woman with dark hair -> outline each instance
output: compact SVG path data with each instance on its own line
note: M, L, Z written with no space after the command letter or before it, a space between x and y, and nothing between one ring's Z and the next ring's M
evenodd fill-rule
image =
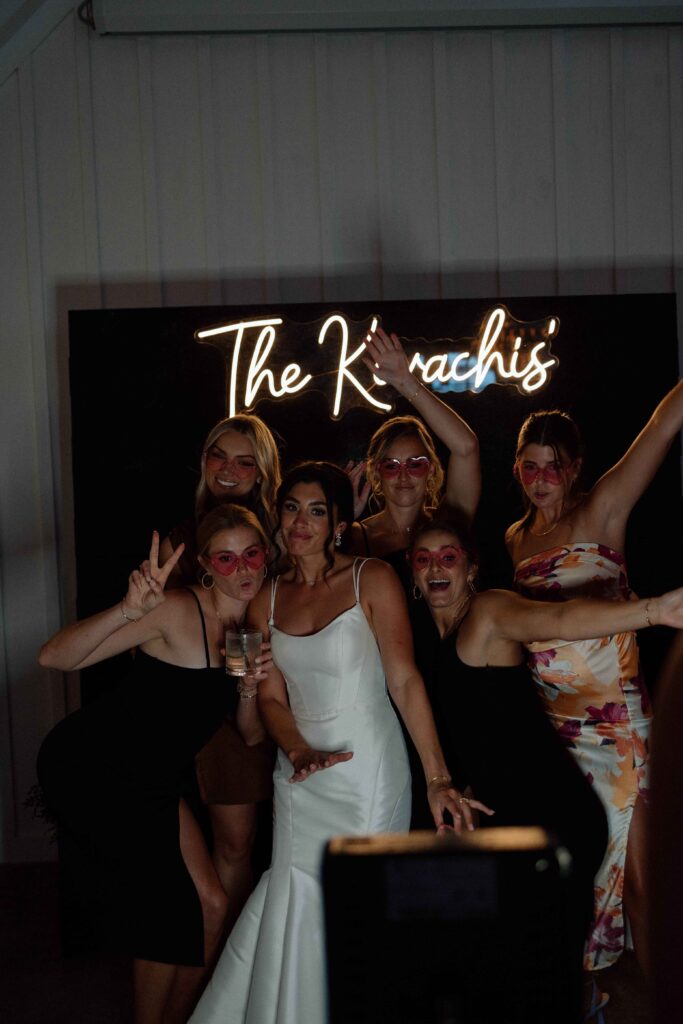
M680 628L683 619L683 588L657 598L620 602L590 598L545 604L528 600L510 591L492 590L477 594L473 588L472 544L462 523L436 520L418 529L410 554L413 579L433 617L434 629L416 637L418 663L425 664L424 651L432 661L423 671L430 684L437 723L455 753L467 783L480 799L495 809L494 825L542 825L557 835L573 856L577 899L582 909L583 928L576 936L577 967L593 912L593 878L601 863L607 842L607 826L601 803L552 728L537 697L522 651L532 638L559 637L564 643L659 624ZM599 1009L600 996L596 993L593 1010Z
M272 863L247 903L192 1020L193 1024L279 1021L283 1024L323 1024L327 1018L322 901L320 874L324 845L334 835L407 830L410 814L410 777L402 734L386 688L404 718L420 755L435 824L444 828L444 811L452 814L457 827L471 824L470 806L451 785L420 676L415 668L403 591L393 571L381 561L350 557L345 551L353 511L351 485L345 473L329 463L305 463L287 475L278 493L280 535L293 566L250 606L248 620L270 637L274 661L259 690L261 718L280 749L275 772L275 831Z
M257 823L256 803L269 799L272 791L273 750L269 742L248 746L243 740L229 716L195 760L200 799L207 807L212 833L212 860L229 901L225 930L232 926L253 886L252 855ZM256 415L241 413L216 423L206 438L202 450L200 480L196 491L194 515L173 529L161 545L161 563L182 543L186 549L169 580L169 586L190 585L198 581L195 536L196 525L210 509L223 502L236 502L250 509L257 517L269 539L276 523L275 497L281 478L277 444L267 425Z
M67 671L77 670L137 647L132 673L116 691L68 716L46 737L38 756L38 775L48 804L83 867L76 881L98 918L100 943L133 954L136 1024L169 1024L186 1020L223 935L227 901L211 863L201 833L181 795L186 766L229 713L247 744L263 740L263 729L255 706L256 684L261 671L237 688L227 678L221 652L225 627L235 627L263 583L268 540L254 515L236 504L214 508L201 523L197 532L198 564L214 584L210 591L197 586L164 592L166 582L183 549L178 548L161 568L158 563L159 538L155 532L148 561L131 574L124 599L108 610L64 628L41 648L40 665Z
M648 742L651 713L647 692L640 671L635 632L606 632L578 643L532 636L527 643L534 680L548 716L607 808L610 834L608 852L595 884L595 927L586 950L586 967L594 971L614 963L623 951L626 929L623 911L626 907L637 955L645 968L646 930L645 855ZM506 543L515 568L515 584L522 595L537 601L558 602L580 595L627 601L631 599L623 554L626 528L631 509L647 487L683 423L683 381L666 396L624 456L585 494L577 488L582 464L582 446L576 425L567 414L556 410L533 413L524 423L519 434L514 470L527 504L527 514L507 530Z
M353 525L353 549L359 554L383 557L406 548L416 525L430 518L439 505L459 510L471 520L476 511L481 489L478 441L474 433L455 411L441 401L413 375L398 337L379 329L365 341L368 353L363 359L366 365L410 402L425 423L413 416L398 416L388 420L372 435L366 460L350 472L356 489L364 469L367 481L366 491L380 508L377 513ZM428 426L449 450L448 466L445 473L439 461Z

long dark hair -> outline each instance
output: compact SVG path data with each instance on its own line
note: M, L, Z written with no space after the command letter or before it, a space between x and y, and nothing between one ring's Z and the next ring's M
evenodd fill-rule
M278 523L273 540L282 553L282 547L278 539L284 501L298 483L317 483L323 492L327 508L328 532L325 542L325 549L327 564L327 571L333 567L333 558L329 550L334 538L334 527L333 516L335 508L338 522L345 522L348 528L342 533L339 551L347 552L351 539L351 527L354 517L352 486L346 473L334 464L323 461L307 461L296 466L286 474L277 492L276 503Z
M518 434L515 458L515 465L525 447L531 444L552 448L556 462L561 464L567 460L574 462L582 458L584 447L578 427L570 415L559 409L537 411L530 414L522 425ZM514 533L526 529L534 515L534 506L522 489L523 500L526 507L526 512ZM570 494L579 490L575 479L570 488Z

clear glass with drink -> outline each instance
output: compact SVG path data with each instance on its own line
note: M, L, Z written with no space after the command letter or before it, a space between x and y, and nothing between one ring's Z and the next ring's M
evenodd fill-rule
M259 630L247 628L237 630L231 629L225 631L226 672L231 675L241 677L253 673L256 669L256 657L260 655L262 636Z

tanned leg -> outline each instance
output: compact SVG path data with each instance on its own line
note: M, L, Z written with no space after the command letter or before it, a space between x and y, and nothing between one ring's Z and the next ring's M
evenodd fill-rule
M253 886L253 878L251 857L256 829L256 804L231 805L213 804L208 806L213 836L213 862L217 873L228 899L228 908L226 920L226 934L230 931L240 913Z
M624 878L624 907L630 923L636 956L644 975L648 974L648 956L646 869L646 853L648 818L648 808L642 797L638 797L632 818L628 836Z
M180 846L182 855L200 899L204 922L204 967L193 967L181 966L177 968L173 984L169 993L162 1024L185 1024L193 1010L213 968L222 944L228 902L210 857L201 830L186 803L181 800L179 813L180 825Z

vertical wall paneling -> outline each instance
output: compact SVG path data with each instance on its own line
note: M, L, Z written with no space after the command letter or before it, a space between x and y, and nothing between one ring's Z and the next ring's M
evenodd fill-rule
M374 56L379 49L383 55L383 40L380 36L343 34L317 36L316 71L320 136L318 145L320 166L322 225L321 238L325 297L342 299L352 297L369 300L380 295L382 286L380 269L378 143L376 110L377 106L377 70Z
M495 107L500 276L502 294L557 293L557 241L555 195L555 164L552 111L551 31L522 31L512 33L495 32L493 72Z
M142 200L145 235L144 275L147 282L147 303L152 306L163 305L161 258L161 243L160 206L158 194L157 166L155 144L155 120L152 63L152 43L146 36L137 40L138 79L139 85L140 126L142 177ZM115 100L110 91L110 101Z
M491 33L434 33L434 88L436 167L438 199L439 260L441 271L441 294L445 297L491 296L498 293L497 271L498 229L497 204L490 199L496 194L496 160L493 103ZM472 103L472 95L477 95L477 103Z
M281 301L316 301L322 297L322 261L320 227L320 179L315 57L316 36L312 34L292 38L274 35L269 38L271 143L274 163L274 211L276 256L279 267Z
M201 153L202 190L204 205L205 279L206 303L211 304L220 304L222 300L220 277L220 226L218 204L219 169L217 155L215 120L213 64L213 49L210 38L203 36L197 40L197 50L199 93L199 126Z
M52 497L53 457L50 440L49 410L43 336L43 314L34 166L25 162L34 156L30 76L14 74L0 88L0 159L3 169L3 188L0 194L0 221L3 227L0 267L3 292L0 344L3 371L0 377L3 448L0 499L0 582L2 651L0 657L0 759L2 763L0 858L8 860L41 858L47 852L41 828L22 805L34 780L33 760L38 743L53 721L65 712L61 675L43 673L36 664L36 642L57 625L60 618L54 507Z
M156 232L156 223L148 224L152 215L147 201L155 198L146 191L148 175L145 157L147 144L142 117L143 103L141 94L139 44L132 38L105 38L89 34L93 122L93 142L95 155L99 251L104 306L135 307L159 302L156 258L149 267L148 252L153 245L147 234Z
M612 200L613 159L611 125L610 39L608 33L598 30L578 30L570 33L559 31L552 32L553 74L553 118L555 146L558 270L558 287L560 294L586 293L609 293L613 286L614 238L614 208Z
M165 305L198 305L206 302L206 221L200 105L200 38L157 37L150 42L155 182L159 223L159 245L163 299Z

